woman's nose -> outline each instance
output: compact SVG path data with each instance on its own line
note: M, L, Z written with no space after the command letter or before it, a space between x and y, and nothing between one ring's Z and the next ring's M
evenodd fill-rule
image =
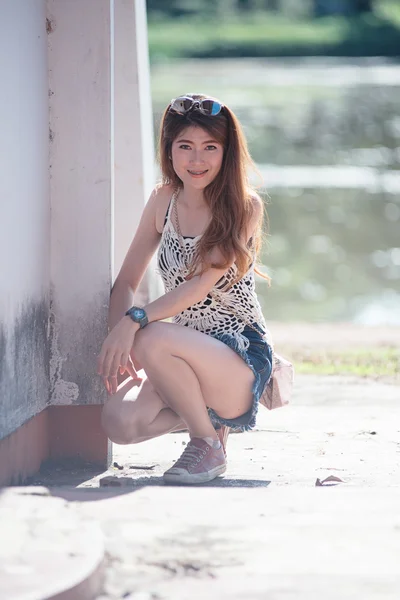
M191 158L191 162L194 163L200 163L204 161L203 157L203 153L201 150L197 150L195 149L192 154Z

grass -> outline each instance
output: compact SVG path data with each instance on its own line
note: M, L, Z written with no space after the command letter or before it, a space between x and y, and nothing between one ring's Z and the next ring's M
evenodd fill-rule
M342 351L336 350L302 350L278 349L281 354L287 356L294 362L295 368L297 373L305 374L326 375L351 375L363 377L370 377L375 379L385 377L392 378L396 380L400 380L400 348L382 347L377 347L370 350L354 348Z
M290 39L293 44L304 42L317 44L329 40L332 44L340 41L342 27L338 27L337 20L325 23L317 27L311 22L291 22L279 16L262 14L257 21L248 19L239 21L233 19L222 24L215 24L211 27L209 22L198 18L186 19L184 23L179 20L172 20L149 23L149 42L150 52L152 56L162 55L168 58L201 54L206 54L209 49L214 48L218 45L230 45L234 44L238 47L250 44L254 46L262 44L267 40L272 44L281 43Z
M300 55L365 56L384 55L395 56L400 54L400 4L391 0L382 0L377 6L376 13L355 18L336 16L314 19L295 20L272 12L256 12L240 16L232 14L211 21L200 17L170 18L149 18L149 47L152 61L162 60L170 58L258 56L295 56Z

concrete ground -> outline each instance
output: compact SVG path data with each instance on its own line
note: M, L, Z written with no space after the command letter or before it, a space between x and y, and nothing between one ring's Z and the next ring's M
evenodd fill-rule
M191 598L292 600L398 599L400 591L400 385L360 378L297 376L291 406L270 412L261 407L256 431L231 435L228 442L228 472L210 484L189 488L163 486L161 474L179 456L187 440L187 434L173 434L135 446L114 446L114 466L104 473L73 467L44 470L31 484L42 487L8 488L0 496L0 597L8 600L56 598L111 600L123 598L139 600L186 600ZM342 481L324 481L331 475ZM69 595L61 591L73 589Z

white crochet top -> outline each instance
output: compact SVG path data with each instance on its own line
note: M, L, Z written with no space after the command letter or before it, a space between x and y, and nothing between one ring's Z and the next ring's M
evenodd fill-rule
M245 350L249 343L246 337L241 335L248 323L257 324L265 333L266 340L271 344L270 337L255 290L254 261L246 274L230 287L228 287L235 278L237 269L234 264L217 283L205 298L173 317L173 322L190 327L207 334L218 337L228 334L235 338L239 348ZM173 212L173 204L176 200L173 194L167 213L166 219L158 252L158 271L163 281L166 293L185 282L185 277L189 273L185 263L190 264L194 257L196 248L201 236L183 238L187 257L183 256L182 250L178 234L171 219Z

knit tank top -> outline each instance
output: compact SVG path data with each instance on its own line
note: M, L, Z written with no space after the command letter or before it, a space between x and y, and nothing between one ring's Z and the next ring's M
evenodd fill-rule
M247 337L241 334L249 323L258 325L262 330L267 341L271 344L270 337L255 290L254 261L242 278L232 285L237 272L236 264L232 266L215 285L207 296L202 300L173 317L173 322L183 326L187 326L212 336L220 337L227 333L235 339L239 348L245 350L249 343ZM185 278L189 272L185 263L190 264L194 257L201 236L181 238L185 247L186 257L183 256L180 240L171 218L174 213L173 204L177 200L173 194L169 205L158 251L158 270L163 282L165 291L169 292L185 282Z

